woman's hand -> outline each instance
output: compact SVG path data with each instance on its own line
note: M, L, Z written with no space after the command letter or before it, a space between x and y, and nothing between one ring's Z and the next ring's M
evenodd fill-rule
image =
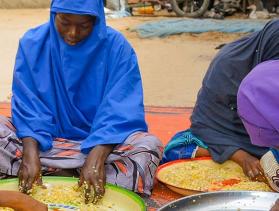
M29 193L29 192L32 188L33 184L36 183L40 185L42 184L41 173L41 165L39 155L38 142L31 138L25 138L22 140L23 144L23 152L22 161L19 170L18 174L19 178L19 190L24 193Z
M257 158L242 150L239 150L235 152L231 158L231 160L232 160L239 164L242 168L245 175L249 177L251 180L263 182L267 182L265 176L264 177L264 172L260 164L260 162Z
M8 207L13 209L16 211L28 211L32 210L41 211L46 211L48 210L47 205L44 204L36 200L31 197L21 193L12 191L0 191L0 207Z
M112 151L113 149L113 145L98 145L92 149L87 158L81 171L79 185L80 186L84 185L85 187L85 203L90 203L88 202L96 203L104 196L105 192L106 177L105 168L105 162L107 158ZM92 195L92 191L94 191L94 194Z
M277 199L274 205L271 209L270 211L279 211L279 199Z

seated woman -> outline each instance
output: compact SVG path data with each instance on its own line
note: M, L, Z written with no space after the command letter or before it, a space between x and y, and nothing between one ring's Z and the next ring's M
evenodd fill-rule
M154 136L147 133L147 126L145 121L141 78L136 55L133 49L124 37L118 32L106 25L102 0L53 0L51 4L50 21L27 32L20 41L16 59L13 79L12 116L12 121L3 117L0 126L0 171L4 177L8 175L19 175L19 181L20 189L25 193L31 188L33 183L40 182L41 175L54 173L60 169L76 169L80 177L80 185L85 184L85 196L89 199L88 193L93 189L95 193L93 201L96 201L104 195L104 184L108 182L144 194L151 194L154 175L162 155L162 146L160 141Z
M197 101L191 117L191 125L190 129L179 133L169 142L164 151L163 162L183 158L191 158L203 156L211 156L214 161L221 163L230 159L236 162L242 167L245 174L253 179L261 179L262 170L260 166L259 158L267 152L269 148L262 146L257 146L251 143L250 137L239 116L237 110L237 93L241 82L254 67L258 64L268 60L279 59L279 20L275 20L270 22L260 31L224 46L220 51L212 62L203 80L202 87L199 92L197 97ZM259 79L258 83L263 82Z

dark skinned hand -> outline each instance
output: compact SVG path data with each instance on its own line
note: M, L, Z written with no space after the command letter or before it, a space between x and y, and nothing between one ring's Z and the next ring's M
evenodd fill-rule
M81 171L79 184L80 188L83 184L84 185L85 191L85 203L89 203L91 202L95 204L104 196L105 192L106 177L105 168L105 162L110 153L112 152L114 145L98 145L92 149L87 158ZM94 194L91 194L93 190Z
M8 207L13 209L16 211L28 211L32 210L41 211L46 211L48 210L47 205L44 204L36 200L31 197L21 193L13 191L0 191L0 207Z
M231 160L235 161L237 163L242 167L243 171L247 177L248 176L251 180L256 181L268 183L264 175L264 172L260 164L260 162L257 158L242 150L239 150L235 152L231 158Z
M31 138L25 138L22 140L23 144L23 152L22 161L18 172L19 182L19 190L23 193L24 193L28 194L30 190L31 190L34 183L36 183L39 185L43 184L42 183L41 174L41 165L39 157L39 155L38 142Z
M270 211L279 211L279 199L277 199L274 205L271 209Z

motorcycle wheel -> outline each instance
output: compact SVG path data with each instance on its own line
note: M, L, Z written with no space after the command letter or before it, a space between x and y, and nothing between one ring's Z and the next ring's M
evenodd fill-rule
M173 11L175 12L177 16L184 17L189 17L196 18L202 16L208 9L210 2L210 0L170 0L172 7Z

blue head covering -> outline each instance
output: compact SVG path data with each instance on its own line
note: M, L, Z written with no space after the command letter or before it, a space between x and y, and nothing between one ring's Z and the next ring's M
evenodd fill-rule
M41 151L51 150L53 138L58 137L82 141L81 148L82 152L87 153L96 145L105 144L121 144L132 133L138 131L146 131L147 127L144 118L144 112L142 86L137 59L134 51L122 35L106 25L102 0L53 0L51 4L51 13L49 22L34 29L29 30L20 41L14 69L12 107L12 117L17 130L18 138L32 137L39 142ZM86 39L74 46L67 45L56 30L55 21L55 13L65 13L96 16L96 20L92 32Z

